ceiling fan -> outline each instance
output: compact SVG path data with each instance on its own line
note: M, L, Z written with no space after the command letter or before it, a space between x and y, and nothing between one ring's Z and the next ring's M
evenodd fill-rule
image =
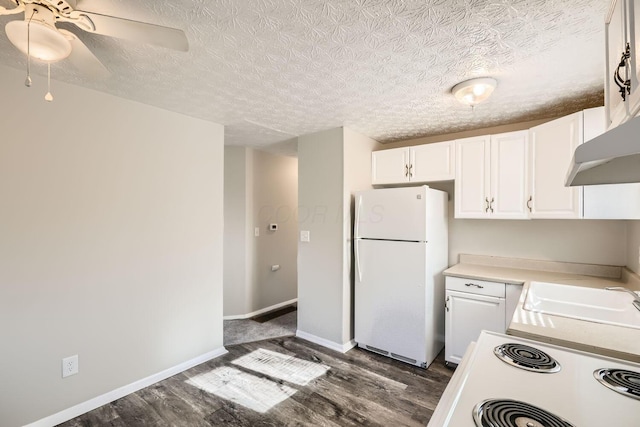
M87 32L147 43L175 50L188 51L188 40L182 30L111 16L76 9L82 6L82 0L2 0L6 3L13 4L13 8L0 7L0 15L16 15L23 14L23 20L13 20L7 23L5 28L8 40L30 58L34 57L49 64L68 58L71 63L82 72L92 77L103 78L110 74L104 66L78 37L72 32L62 28L57 28L57 23L70 23ZM29 75L25 84L30 85Z

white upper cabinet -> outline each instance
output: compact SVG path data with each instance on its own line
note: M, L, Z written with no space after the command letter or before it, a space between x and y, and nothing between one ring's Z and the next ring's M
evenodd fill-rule
M640 0L613 0L605 25L606 41L606 73L605 86L606 124L607 128L615 127L637 114L640 107L640 92L639 88L640 80L640 31L636 28L635 23L640 21Z
M496 135L462 139L456 141L455 218L463 218L528 219L526 207L527 183L527 130Z
M568 168L576 147L583 141L583 113L579 112L529 129L530 161L530 192L528 201L529 213L530 218L580 218L582 213L582 189L578 187L565 187L565 180Z
M485 136L462 139L456 141L455 192L455 218L489 218L489 211L490 175L490 149L491 145L490 136Z
M626 184L593 185L583 186L583 218L588 219L640 219L640 183L628 183ZM585 143L605 132L605 118L604 107L599 107L586 110L584 110L584 139Z
M491 135L491 175L490 186L491 190L490 209L493 218L500 219L528 219L527 207L528 183L528 131L520 131L495 135Z
M454 145L453 141L415 146L372 152L372 185L384 185L408 183L416 183L442 181L454 179Z
M452 180L455 176L454 169L455 165L454 150L455 145L453 141L434 143L410 147L411 165L411 181L416 182L430 182Z
M629 95L629 109L632 116L637 115L640 109L640 0L627 0L627 10L628 14L627 25L627 31L630 42L630 68L631 66L630 75L631 92ZM638 26L634 25L638 22Z
M402 148L400 149L394 149L378 151L372 153L372 185L381 184L404 183L409 182L409 168L410 158L408 149Z

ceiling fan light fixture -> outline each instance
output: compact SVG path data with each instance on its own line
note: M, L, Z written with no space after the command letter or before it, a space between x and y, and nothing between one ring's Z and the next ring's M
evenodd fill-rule
M451 91L458 101L467 105L473 106L487 100L491 95L497 85L497 81L492 78L484 77L486 78L476 78L464 81L457 84L451 89Z
M10 42L26 55L30 49L30 56L49 63L56 62L66 58L70 55L72 49L70 41L62 34L55 29L44 23L37 21L30 22L30 29L28 21L10 21L5 28L6 33Z

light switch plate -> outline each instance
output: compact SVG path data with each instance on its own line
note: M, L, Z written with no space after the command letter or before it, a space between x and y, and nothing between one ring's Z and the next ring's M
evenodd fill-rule
M304 230L303 229L300 233L300 238L301 242L310 242L310 231Z

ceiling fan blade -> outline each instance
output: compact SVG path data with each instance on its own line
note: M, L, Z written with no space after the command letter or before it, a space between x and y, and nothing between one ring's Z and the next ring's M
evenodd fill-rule
M93 23L96 29L92 31L82 26L81 29L103 35L145 43L153 44L158 46L186 52L190 48L185 34L182 30L136 21L91 12L77 11L81 15L86 15Z
M24 4L21 4L14 8L8 9L4 7L0 6L0 15L9 15L16 14L24 12L25 9Z
M109 71L77 36L69 31L62 29L58 30L68 38L72 46L72 50L68 60L79 70L88 76L99 79L104 79L109 77L110 75Z

